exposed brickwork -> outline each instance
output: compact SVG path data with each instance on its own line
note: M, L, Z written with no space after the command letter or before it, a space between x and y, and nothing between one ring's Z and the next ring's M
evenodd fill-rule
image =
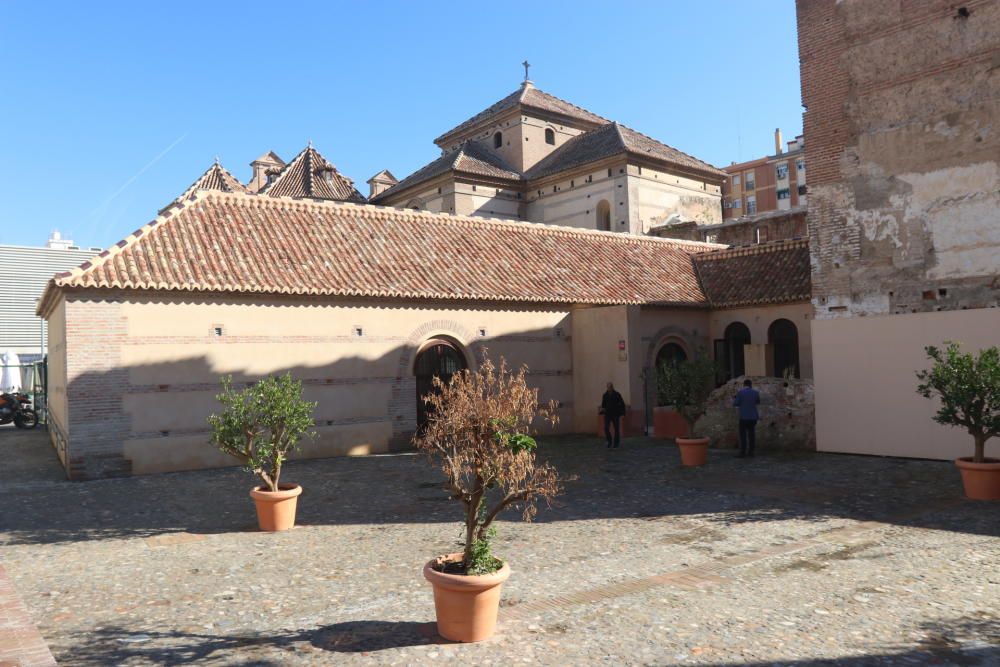
M131 473L131 464L123 455L123 444L130 431L129 419L123 410L122 400L128 384L128 371L122 363L121 349L127 337L126 322L120 311L121 301L115 298L91 299L69 297L66 304L66 322L67 392L69 404L69 431L72 436L67 448L68 460L68 476L72 479L89 479L127 475Z
M813 300L819 318L995 307L1000 303L1000 283L995 274L1000 243L995 231L1000 224L1000 110L995 93L1000 84L1000 2L975 0L958 4L941 0L914 0L907 2L837 2L833 0L797 0L806 155L809 171L808 226L812 257Z

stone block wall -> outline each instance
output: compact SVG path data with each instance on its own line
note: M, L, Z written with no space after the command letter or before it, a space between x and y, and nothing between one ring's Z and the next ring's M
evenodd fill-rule
M763 377L751 378L755 387L761 394L760 417L756 430L758 451L777 450L791 450L812 451L816 450L814 386L812 380L804 380ZM725 383L712 393L707 414L698 421L696 428L697 434L711 438L711 446L721 448L737 448L739 443L737 410L732 406L733 395L743 387L744 376Z

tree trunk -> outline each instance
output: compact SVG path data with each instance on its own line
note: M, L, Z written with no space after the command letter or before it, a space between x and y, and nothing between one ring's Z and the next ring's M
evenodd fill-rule
M463 561L467 567L471 563L472 557L473 544L475 539L475 533L477 522L478 508L478 504L469 503L467 508L465 546L464 545Z
M976 434L974 437L975 441L975 449L973 462L977 463L981 463L985 462L985 445L986 439L984 435L980 434Z

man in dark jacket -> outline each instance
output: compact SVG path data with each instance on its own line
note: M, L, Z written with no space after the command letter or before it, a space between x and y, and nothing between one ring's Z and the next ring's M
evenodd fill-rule
M603 396L601 405L600 412L604 417L604 430L607 441L607 448L617 448L620 444L621 422L621 417L625 415L626 409L625 403L620 393L615 390L612 383L608 382L606 391ZM612 424L614 427L614 437L612 440L611 429Z
M755 448L755 428L759 419L758 406L760 402L760 395L758 391L752 388L752 383L751 379L745 379L743 388L734 396L733 406L738 408L739 420L740 457L753 457Z

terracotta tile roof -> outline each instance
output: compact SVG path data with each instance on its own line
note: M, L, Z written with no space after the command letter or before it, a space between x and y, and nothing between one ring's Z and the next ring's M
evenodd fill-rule
M712 306L717 308L811 300L810 256L808 242L805 238L771 243L698 253L693 256L694 262L703 290Z
M525 83L520 88L481 112L463 122L435 139L437 145L450 136L486 122L498 115L517 106L530 109L559 114L586 123L597 125L607 123L607 120L587 110L544 92L534 87L529 81Z
M366 200L353 185L352 180L344 176L310 144L282 169L275 179L261 190L259 194L274 197L302 197L362 203Z
M705 305L705 298L694 271L691 255L716 245L507 221L363 205L201 191L192 199L150 223L81 267L55 276L38 306L42 313L60 287L75 287L385 297L597 304L658 303Z
M449 172L461 173L520 182L522 177L520 173L506 163L503 159L475 141L467 141L456 149L445 154L411 174L384 192L372 199L373 204L383 201L392 194L396 194L413 186Z
M251 164L256 163L266 163L280 165L282 166L286 163L273 151L268 151L263 154L254 160Z
M572 138L526 172L525 177L530 180L538 179L614 155L629 154L646 157L702 172L706 172L722 177L726 173L705 162L620 124L616 122L611 122L598 129L590 131Z
M378 182L393 183L393 184L398 183L398 179L387 169L384 169L379 172L366 181L370 183L374 181Z

